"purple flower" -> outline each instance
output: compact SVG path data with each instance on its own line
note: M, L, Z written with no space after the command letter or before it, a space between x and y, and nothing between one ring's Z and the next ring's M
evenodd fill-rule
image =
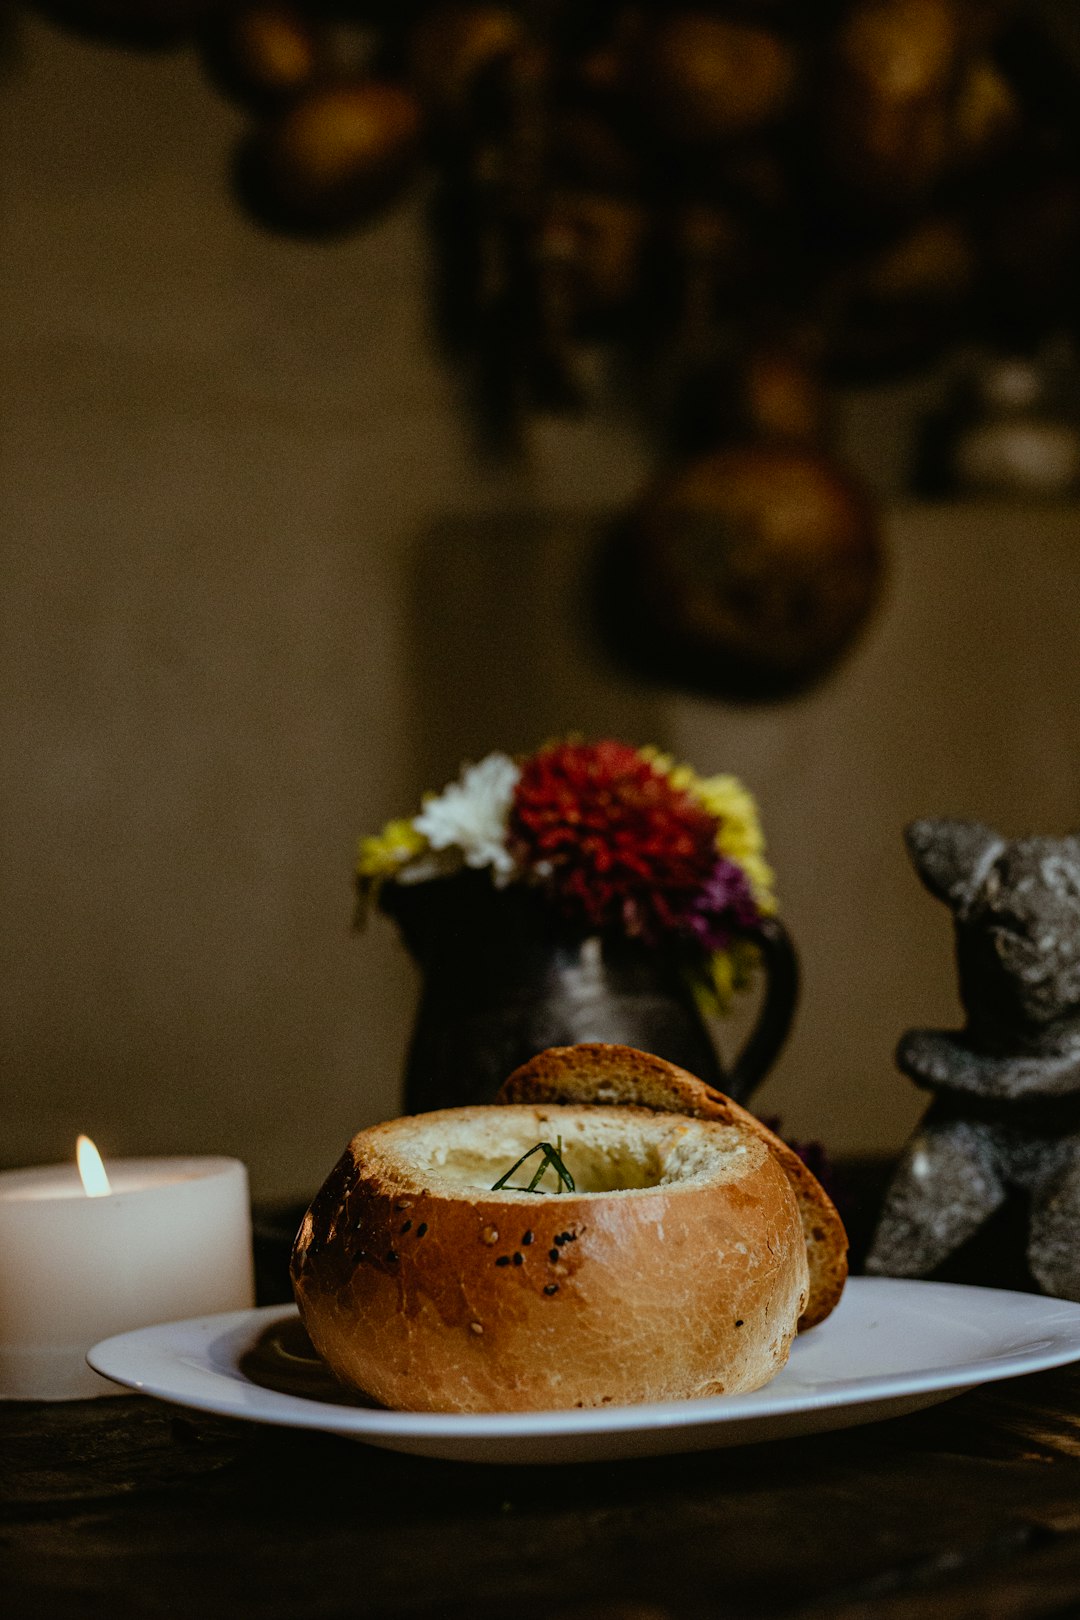
M739 866L725 857L718 857L712 872L701 889L697 891L678 920L680 930L688 934L708 952L722 951L730 944L733 934L751 931L760 919L759 908L753 896L747 876Z

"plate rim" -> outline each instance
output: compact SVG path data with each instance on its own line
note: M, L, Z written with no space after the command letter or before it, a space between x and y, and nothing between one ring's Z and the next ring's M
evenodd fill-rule
M960 1393L975 1386L1061 1367L1080 1360L1080 1304L1056 1298L961 1284L909 1279L853 1277L847 1286L857 1293L901 1292L941 1301L979 1298L979 1308L985 1310L991 1299L1034 1313L1028 1346L994 1356L907 1371L865 1375L815 1389L776 1394L772 1384L745 1394L660 1403L511 1413L423 1413L336 1404L273 1390L244 1376L236 1353L226 1369L212 1360L212 1348L247 1327L263 1329L298 1315L294 1304L270 1305L143 1327L99 1341L87 1352L86 1361L98 1374L126 1388L215 1415L285 1427L317 1429L360 1438L370 1436L459 1441L600 1435L718 1426L894 1401L935 1392ZM161 1375L170 1360L181 1363L205 1388L178 1387ZM133 1351L149 1351L150 1366L142 1376L116 1368ZM191 1343L168 1345L197 1331L208 1335L203 1357L194 1356ZM246 1396L254 1390L271 1409L254 1411ZM155 1356L165 1358L155 1375Z

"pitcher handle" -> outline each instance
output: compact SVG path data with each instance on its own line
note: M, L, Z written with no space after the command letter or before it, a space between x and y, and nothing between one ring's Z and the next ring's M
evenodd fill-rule
M761 951L765 981L765 989L757 1021L741 1052L735 1060L726 1079L725 1089L736 1101L744 1102L764 1078L779 1054L790 1031L798 1001L800 980L798 960L794 944L784 924L777 918L764 918L755 930L754 938Z

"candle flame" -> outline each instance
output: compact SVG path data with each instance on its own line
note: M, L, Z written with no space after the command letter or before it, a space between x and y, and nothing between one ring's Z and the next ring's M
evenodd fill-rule
M101 1156L92 1140L81 1133L77 1140L76 1154L79 1172L87 1197L108 1196L112 1190Z

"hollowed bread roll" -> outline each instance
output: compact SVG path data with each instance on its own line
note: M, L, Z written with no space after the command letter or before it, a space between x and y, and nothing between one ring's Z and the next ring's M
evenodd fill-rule
M688 1072L652 1054L617 1044L585 1043L543 1051L512 1074L497 1093L496 1102L543 1102L636 1105L701 1119L741 1125L767 1144L789 1181L799 1208L809 1264L810 1297L798 1326L801 1333L823 1321L839 1302L847 1277L847 1235L841 1218L821 1184L796 1153L746 1109Z
M767 1145L743 1125L679 1118L639 1108L525 1104L445 1110L377 1125L355 1136L304 1218L293 1252L292 1279L301 1315L315 1347L339 1378L390 1408L421 1411L517 1411L673 1400L756 1389L784 1366L808 1292L807 1260L795 1197ZM537 1154L513 1176L514 1190L491 1188L531 1147L559 1139L576 1191L522 1192L541 1159Z

